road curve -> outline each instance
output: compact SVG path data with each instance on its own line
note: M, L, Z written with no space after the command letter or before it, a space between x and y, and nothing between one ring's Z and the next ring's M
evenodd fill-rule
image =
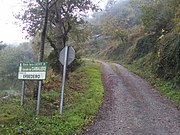
M82 134L85 135L180 135L180 111L167 99L163 97L151 86L147 82L136 75L130 72L125 68L117 64L113 64L116 68L116 72L113 71L110 65L106 63L102 63L103 71L102 75L102 79L104 87L104 97L102 105L94 121L87 126Z

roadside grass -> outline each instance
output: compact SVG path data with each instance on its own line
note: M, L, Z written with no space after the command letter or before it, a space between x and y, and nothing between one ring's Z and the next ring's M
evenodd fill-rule
M8 93L3 91L2 89L0 92L0 98L2 98L9 95L8 94Z
M60 94L61 88L55 89L48 91L43 91L41 96L41 100L40 115L35 115L36 101L29 97L25 99L25 103L23 107L20 106L20 101L19 97L12 98L4 100L0 100L0 133L3 135L14 135L18 134L35 135L63 135L76 134L81 132L83 127L88 123L94 118L97 111L101 104L103 95L103 90L101 80L100 64L95 62L86 62L84 66L80 67L79 69L74 72L69 74L69 79L67 82L65 90L63 114L59 114L59 106Z
M171 100L178 104L180 104L180 88L175 88L174 89L173 84L170 79L169 81L165 80L164 80L160 78L157 78L151 71L151 67L150 69L151 63L147 63L141 64L144 63L140 60L141 61L137 61L132 64L124 64L125 67L129 69L129 70L142 77L149 81L152 85L160 91L162 95L164 95Z

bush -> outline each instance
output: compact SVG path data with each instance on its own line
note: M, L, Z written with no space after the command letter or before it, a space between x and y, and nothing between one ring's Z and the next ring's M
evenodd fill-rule
M48 57L47 60L48 64L54 71L58 73L62 73L63 66L62 65L59 61L59 53L56 51L52 51ZM76 70L77 68L81 66L82 63L83 65L83 60L81 59L81 55L80 53L76 53L75 56L75 60L68 66L68 70L71 72Z
M167 34L158 44L158 48L156 54L156 61L154 65L154 70L157 76L162 78L170 80L174 80L175 84L175 86L180 86L180 83L177 82L180 82L180 39L180 34Z
M157 38L157 35L155 34L150 34L145 36L144 36L138 39L137 42L137 43L130 57L131 57L131 60L133 60L143 57L148 54L148 53L153 51L155 42Z

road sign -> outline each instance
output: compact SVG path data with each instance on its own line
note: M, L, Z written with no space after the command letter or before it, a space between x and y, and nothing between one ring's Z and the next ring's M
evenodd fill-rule
M18 79L27 80L44 80L46 78L47 62L24 62L20 63L18 75Z
M68 46L65 47L63 48L59 55L59 60L63 66L65 63L65 53L66 47L68 48L67 57L67 65L70 65L75 58L75 50L72 48L74 47Z
M59 55L59 60L63 66L63 73L62 84L62 88L60 102L60 112L62 115L63 105L64 91L65 87L66 73L67 64L68 65L72 63L72 62L75 58L75 51L72 47L66 46L62 49L62 50Z

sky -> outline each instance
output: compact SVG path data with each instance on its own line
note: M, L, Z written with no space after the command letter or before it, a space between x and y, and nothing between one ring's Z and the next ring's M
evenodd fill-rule
M17 25L15 25L16 20L17 21L13 15L16 14L21 11L22 5L23 7L22 0L0 0L0 41L3 41L3 43L14 44L14 43L18 43L23 42L28 40L25 40L25 33L22 33L22 28L21 28ZM101 0L101 2L99 4L101 8L105 8L106 5L108 0ZM93 0L95 4L97 4L97 0Z
M5 43L17 43L25 41L25 34L22 33L21 28L17 25L15 25L15 21L17 21L14 17L13 15L21 10L22 4L21 5L21 0L0 0L0 41L3 41Z

